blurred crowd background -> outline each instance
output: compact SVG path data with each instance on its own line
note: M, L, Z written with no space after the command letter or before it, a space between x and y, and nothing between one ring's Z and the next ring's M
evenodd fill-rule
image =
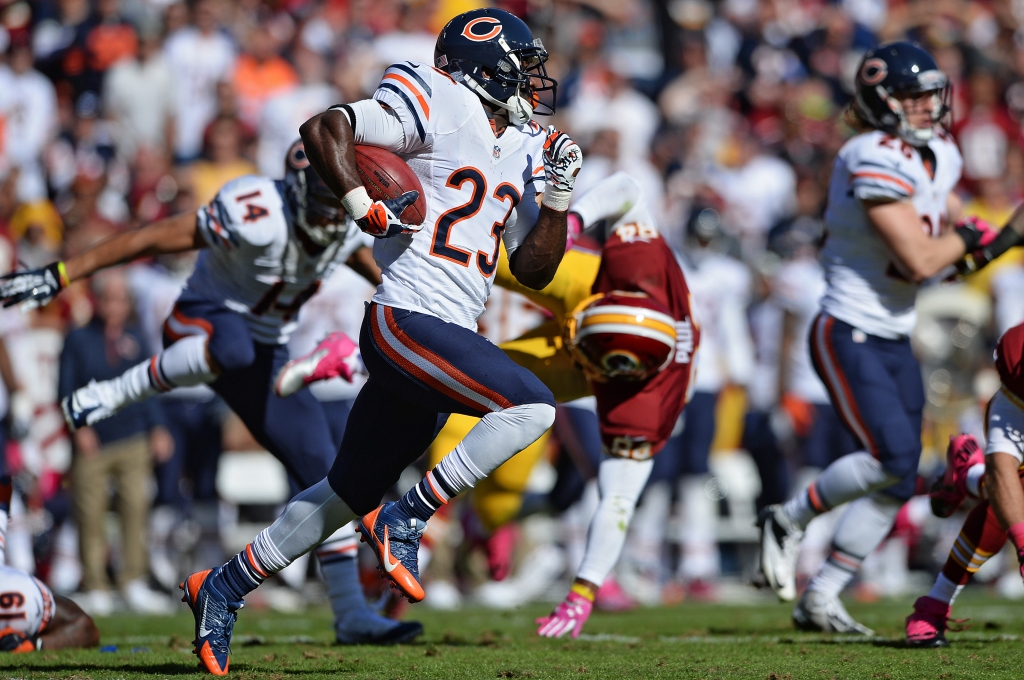
M882 40L913 39L929 49L953 83L952 129L966 161L959 192L967 211L1000 226L1020 200L1024 181L1024 4L1018 0L511 0L496 4L526 19L551 53L548 70L558 81L558 112L550 122L572 134L585 151L578 193L621 169L639 181L662 233L683 261L704 327L696 395L641 504L623 561L598 603L608 607L764 596L747 585L753 576L756 508L788 497L814 471L851 447L807 361L805 337L823 283L815 256L824 236L821 221L833 156L853 132L844 121L860 56ZM249 172L281 177L285 151L301 122L331 105L369 97L388 63L406 60L431 63L436 33L451 16L486 2L458 0L0 0L0 270L38 266L74 254L109 235L209 202L224 182ZM178 392L72 438L65 429L57 400L85 380L113 375L159 347L161 326L195 259L185 255L138 264L72 287L42 311L5 310L0 318L4 469L15 475L17 491L8 559L100 613L121 606L163 612L182 573L218 563L269 521L290 493L282 471L206 388ZM474 601L502 608L561 594L576 565L596 498L592 482L596 452L577 451L571 410L593 408L584 403L561 407L553 445L530 479L521 523L489 532L464 502L432 522L427 603L443 608ZM916 342L928 398L921 474L926 478L941 464L948 435L961 430L981 435L981 407L998 386L990 351L1000 332L1024 319L1024 259L1015 250L973 280L922 290ZM935 520L922 496L907 504L892 536L868 564L854 594L868 599L920 588L943 560L961 519ZM343 271L305 308L292 351L304 351L339 326L355 336L370 287ZM509 339L543 319L538 309L502 290L481 321L481 331L495 341ZM299 563L255 602L288 609L317 594L311 567ZM815 520L800 568L811 573L824 556L829 517ZM978 576L1007 596L1024 596L1018 578L1000 579L1004 566L992 559ZM350 400L356 387L327 385L318 394L325 402Z

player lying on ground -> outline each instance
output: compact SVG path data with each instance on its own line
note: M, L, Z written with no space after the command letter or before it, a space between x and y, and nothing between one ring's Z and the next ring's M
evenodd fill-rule
M547 53L522 21L504 10L482 9L460 14L443 29L437 42L435 67L406 62L389 67L372 99L336 107L305 122L300 130L312 165L363 231L377 237L373 253L384 278L367 310L360 336L361 355L370 376L354 402L336 461L326 479L292 499L280 518L224 567L191 575L183 585L196 622L196 648L205 667L217 675L228 672L231 632L244 596L353 518L362 516L360 528L388 577L414 602L424 597L418 578L417 550L427 520L447 500L475 484L536 439L554 422L554 399L539 380L474 331L497 269L500 243L508 249L512 274L527 286L539 289L550 283L566 248L566 211L582 157L579 147L563 133L544 130L530 120L542 97L554 94L555 83L544 74ZM412 192L383 202L371 202L356 169L354 144L381 146L403 156L426 192L427 219L417 228L399 221ZM480 416L482 421L418 484L413 503L378 504L406 467L424 453L451 412ZM542 205L536 205L537 180L546 181Z
M967 497L981 500L969 513L943 567L929 593L914 602L914 611L906 620L906 640L912 646L937 647L949 645L945 638L953 602L972 576L990 558L1002 549L1009 537L1015 548L1024 578L1024 478L1024 367L1024 323L1010 329L999 339L995 354L995 364L1001 380L1000 389L986 407L986 447L983 453L976 440L969 435L953 436L947 454L947 470L931 494L933 512L940 517L951 516Z
M803 530L815 516L844 503L849 503L835 530L831 553L792 612L795 625L804 629L870 634L870 630L851 619L838 597L865 559L887 534L901 505L915 493L924 398L920 369L908 339L915 323L914 303L919 282L950 271L955 262L962 271L974 270L1021 241L1024 217L1019 211L999 236L977 220L955 225L961 205L952 192L959 179L962 162L957 146L941 124L948 109L948 81L929 54L914 44L899 42L879 46L865 55L856 75L857 91L853 111L864 130L841 148L832 173L825 224L829 237L822 252L828 286L810 338L812 359L836 409L864 449L837 459L806 489L784 505L769 506L762 514L761 566L766 580L783 601L796 598L795 565Z
M578 636L591 610L595 594L619 558L632 513L651 471L654 456L668 439L688 397L693 360L699 341L699 329L692 317L690 295L681 269L656 229L642 198L640 186L625 173L618 173L597 184L574 203L569 218L577 231L605 222L601 254L569 249L550 284L538 292L520 285L505 267L499 267L496 284L523 294L552 313L554 319L499 348L542 380L559 402L595 394L603 447L610 456L601 463L598 477L601 500L591 524L585 556L568 598L549 616L538 620L540 634L548 637ZM474 501L486 526L493 529L514 518L529 474L544 448L535 443L496 470L474 492ZM399 502L414 507L420 491L414 488ZM462 417L456 430L464 430L475 421Z
M25 573L5 565L6 536L12 493L11 477L4 475L0 477L0 622L0 652L21 653L44 649L58 649L95 647L99 641L99 633L92 619L76 604L68 598L53 595L44 583Z
M87 426L125 406L178 387L207 383L224 399L262 445L283 463L297 491L323 480L338 449L320 403L308 392L281 399L273 391L274 376L288 360L287 342L297 323L298 311L337 267L347 263L373 283L381 280L361 232L348 220L339 202L310 168L301 141L294 143L286 156L284 181L249 175L227 183L210 204L193 213L172 217L137 230L119 234L74 257L39 270L11 274L1 282L0 295L6 306L23 301L32 306L45 304L64 287L99 270L143 257L201 249L197 264L164 327L164 350L113 380L89 383L61 403L70 429ZM355 529L349 525L322 544L317 552L335 616L336 638L342 643L390 643L409 639L423 632L420 623L398 622L376 615L365 603L357 574ZM345 336L334 334L335 350L346 359L335 364L336 374L351 380L358 348Z

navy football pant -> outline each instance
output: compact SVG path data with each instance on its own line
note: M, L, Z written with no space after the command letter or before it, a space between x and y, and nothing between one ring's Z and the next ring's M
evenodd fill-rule
M551 392L532 373L514 363L503 351L475 332L430 315L373 304L368 305L361 330L359 346L370 377L355 400L336 461L328 477L331 486L358 516L372 511L398 479L402 471L424 453L452 412L481 417L493 411L523 404L542 403L555 406Z
M811 326L811 355L816 371L829 391L832 402L843 422L864 448L880 462L884 471L900 480L882 491L898 500L907 500L914 494L921 448L922 413L925 400L920 366L912 352L909 338L892 340L869 335L822 312Z
M307 389L283 399L273 393L273 382L277 373L289 359L287 346L262 344L253 340L244 316L198 296L187 289L178 300L164 330L165 347L189 333L206 335L210 354L221 371L211 386L240 418L258 442L279 460L301 490L322 480L330 469L336 450L324 411L311 393Z
M200 400L165 395L160 397L168 428L174 441L174 453L169 461L153 466L158 489L153 505L169 505L183 509L188 501L181 492L180 483L183 474L192 481L191 499L198 501L216 500L216 473L221 450L221 413L222 407L216 399Z
M715 433L715 415L719 396L719 392L709 392L695 391L685 409L683 430L680 434L670 438L660 452L655 456L653 469L647 485L662 481L674 481L684 475L703 475L709 473L708 460Z

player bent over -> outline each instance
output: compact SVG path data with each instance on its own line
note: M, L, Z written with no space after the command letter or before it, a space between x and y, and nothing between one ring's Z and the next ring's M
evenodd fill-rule
M284 180L249 175L227 183L208 206L106 240L79 255L40 270L11 274L0 283L0 296L8 306L23 301L32 306L46 303L70 282L87 277L98 270L146 256L201 249L197 264L164 327L164 350L115 379L90 383L64 400L62 407L71 430L109 416L124 406L175 388L206 383L236 412L260 444L281 461L299 490L313 486L327 474L337 450L323 409L310 393L281 398L274 394L274 376L288 360L287 340L297 325L298 311L336 269L347 262L374 283L380 280L362 234L346 216L338 200L311 169L301 142L295 141L286 156ZM316 551L334 612L336 637L342 643L389 643L410 639L423 631L417 622L401 623L375 615L363 599L355 558L356 544L354 527L346 527ZM355 352L355 344L336 334L339 353L346 356ZM351 379L351 362L334 365L347 378Z
M596 593L618 560L635 507L653 467L653 458L668 440L690 394L694 356L701 334L693 316L691 297L682 271L669 247L664 243L640 198L640 186L621 172L598 184L573 205L585 228L605 219L610 224L597 277L592 286L593 297L582 302L567 321L566 337L569 349L586 374L596 401L603 448L610 457L601 462L598 474L600 500L589 529L584 557L568 596L549 616L537 619L538 634L545 637L578 636L590 614Z
M954 600L970 579L987 560L1001 550L1009 537L1016 549L1024 578L1024 492L1022 474L1024 466L1024 324L1009 329L999 340L995 354L995 365L1000 377L1001 387L986 407L986 447L984 453L970 434L952 437L947 456L947 469L939 487L931 493L933 513L946 517L952 515L967 497L982 499L969 513L942 569L929 593L915 601L913 613L906 618L906 640L912 646L939 647L948 645L945 635Z
M870 634L869 630L852 619L838 598L864 559L886 536L901 505L914 493L920 451L921 421L924 396L920 370L909 339L915 320L914 303L919 282L958 266L965 271L983 265L994 255L1020 243L1024 217L1019 211L999 236L980 221L962 222L954 227L960 205L952 191L961 176L961 154L941 123L947 111L948 81L927 52L913 44L897 41L867 52L857 72L854 113L864 129L842 147L833 166L825 224L830 236L822 253L828 287L810 337L812 359L838 413L864 449L836 460L805 490L783 505L770 506L762 512L761 563L766 580L784 602L796 598L795 565L803 530L814 517L842 503L851 503L837 524L830 555L793 610L793 622L802 629Z
M477 483L502 463L537 439L554 421L554 399L540 381L475 332L497 268L501 242L509 252L511 272L526 285L539 290L550 282L566 249L566 209L583 155L565 134L545 131L529 119L556 85L544 72L547 53L522 21L503 10L481 9L458 15L441 31L435 52L435 67L407 62L389 67L372 99L338 107L310 119L300 129L312 165L364 231L378 237L373 252L384 278L366 311L359 344L369 377L355 400L336 461L326 480L294 497L280 518L229 563L215 570L193 574L183 586L196 619L196 645L208 670L222 674L228 669L230 637L244 595L358 515L363 536L377 554L382 570L411 601L424 597L418 578L417 549L427 520L448 499ZM423 183L427 212L423 226L408 227L399 220L412 192L384 202L371 202L358 176L353 146L358 143L377 145L401 155ZM423 454L451 412L481 417L480 423L419 483L412 501L377 505L407 466ZM535 201L539 181L546 182L542 206Z
M0 607L3 611L3 622L0 626L0 652L21 653L44 649L59 649L93 647L98 644L100 636L93 620L76 604L68 598L53 595L45 584L31 576L4 564L7 527L12 493L11 477L0 475Z

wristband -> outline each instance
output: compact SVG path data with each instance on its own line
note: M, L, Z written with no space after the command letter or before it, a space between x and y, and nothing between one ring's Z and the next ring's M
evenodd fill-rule
M373 202L370 198L364 186L360 185L346 193L341 200L342 205L353 219L361 219L367 215Z
M563 212L568 209L570 199L572 194L572 190L566 190L549 186L544 192L542 200L542 205L550 209Z
M1024 522L1018 522L1007 529L1007 535L1018 551L1024 548Z
M59 277L60 288L65 288L70 285L70 281L66 271L65 263L62 261L58 261L56 267Z
M597 593L589 587L577 582L571 586L570 592L580 596L591 602L594 602Z

